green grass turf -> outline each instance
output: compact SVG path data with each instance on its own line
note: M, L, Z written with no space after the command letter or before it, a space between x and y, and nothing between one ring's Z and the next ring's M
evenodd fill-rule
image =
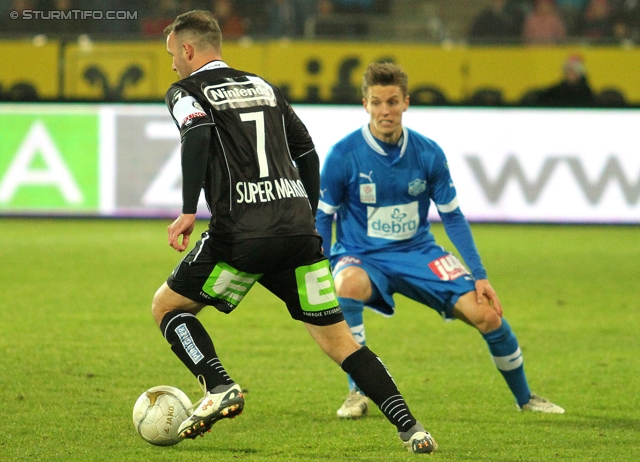
M5 240L0 252L0 460L149 461L402 461L416 458L402 449L394 429L376 408L362 421L338 421L334 414L347 392L344 374L312 342L302 325L291 320L281 302L257 285L233 315L224 315L209 308L201 316L230 375L248 391L245 411L238 419L220 421L206 437L164 449L147 444L135 433L131 420L132 404L145 389L162 383L179 387L195 401L200 395L196 381L173 355L150 317L150 299L181 257L166 244L165 230L170 221L26 219L0 218L0 231ZM366 312L368 345L383 358L413 411L441 445L435 459L446 461L640 460L640 359L639 355L640 233L636 227L487 225L472 225L484 262L525 355L525 365L532 390L567 408L565 416L519 413L480 336L461 322L445 323L432 311L397 296L398 313L390 319ZM443 245L448 246L438 224L433 229Z

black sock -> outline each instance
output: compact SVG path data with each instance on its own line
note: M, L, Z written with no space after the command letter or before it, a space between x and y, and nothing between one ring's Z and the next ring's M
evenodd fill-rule
M175 310L166 314L161 321L160 329L174 352L196 378L202 376L209 391L219 385L228 385L234 383L230 378L219 360L210 336L195 315L187 311Z
M350 375L360 389L377 405L390 422L396 426L399 432L406 432L417 422L397 388L391 376L382 362L368 347L364 346L346 358L341 365L342 369Z

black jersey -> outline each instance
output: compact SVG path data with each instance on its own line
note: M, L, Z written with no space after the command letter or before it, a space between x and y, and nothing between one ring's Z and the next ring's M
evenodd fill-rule
M206 200L212 214L209 229L211 236L230 241L276 236L317 235L313 213L294 161L308 153L314 152L314 145L306 128L278 89L256 75L231 68L221 61L212 61L188 77L173 84L165 95L166 102L183 140L194 127L210 126L211 136L208 152L186 154L207 157L203 185Z

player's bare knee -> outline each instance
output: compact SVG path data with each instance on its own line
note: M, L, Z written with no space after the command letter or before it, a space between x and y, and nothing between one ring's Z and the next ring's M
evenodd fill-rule
M151 307L152 315L157 325L159 326L163 318L169 310L167 303L165 303L163 294L164 294L163 285L156 292L153 298Z
M482 317L476 322L476 326L481 333L486 333L490 332L499 328L501 324L501 318L494 310L490 309L484 312Z
M357 300L367 300L371 294L371 284L367 273L359 267L348 267L343 270L335 277L335 284L336 292L339 297L350 298Z
M345 359L356 351L361 348L361 345L356 342L351 335L350 337L346 337L341 341L327 346L325 353L340 366Z

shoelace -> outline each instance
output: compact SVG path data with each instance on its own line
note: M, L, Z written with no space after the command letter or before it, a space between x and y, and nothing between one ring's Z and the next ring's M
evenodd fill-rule
M353 394L349 394L348 399L347 397L346 404L349 405L354 404L358 401L364 397L365 396L358 394L360 393L351 393Z
M190 407L190 412L193 413L205 399L207 394L206 380L205 380L204 376L200 375L198 377L198 381L201 388L203 392L203 396L197 402L193 403L191 409Z

